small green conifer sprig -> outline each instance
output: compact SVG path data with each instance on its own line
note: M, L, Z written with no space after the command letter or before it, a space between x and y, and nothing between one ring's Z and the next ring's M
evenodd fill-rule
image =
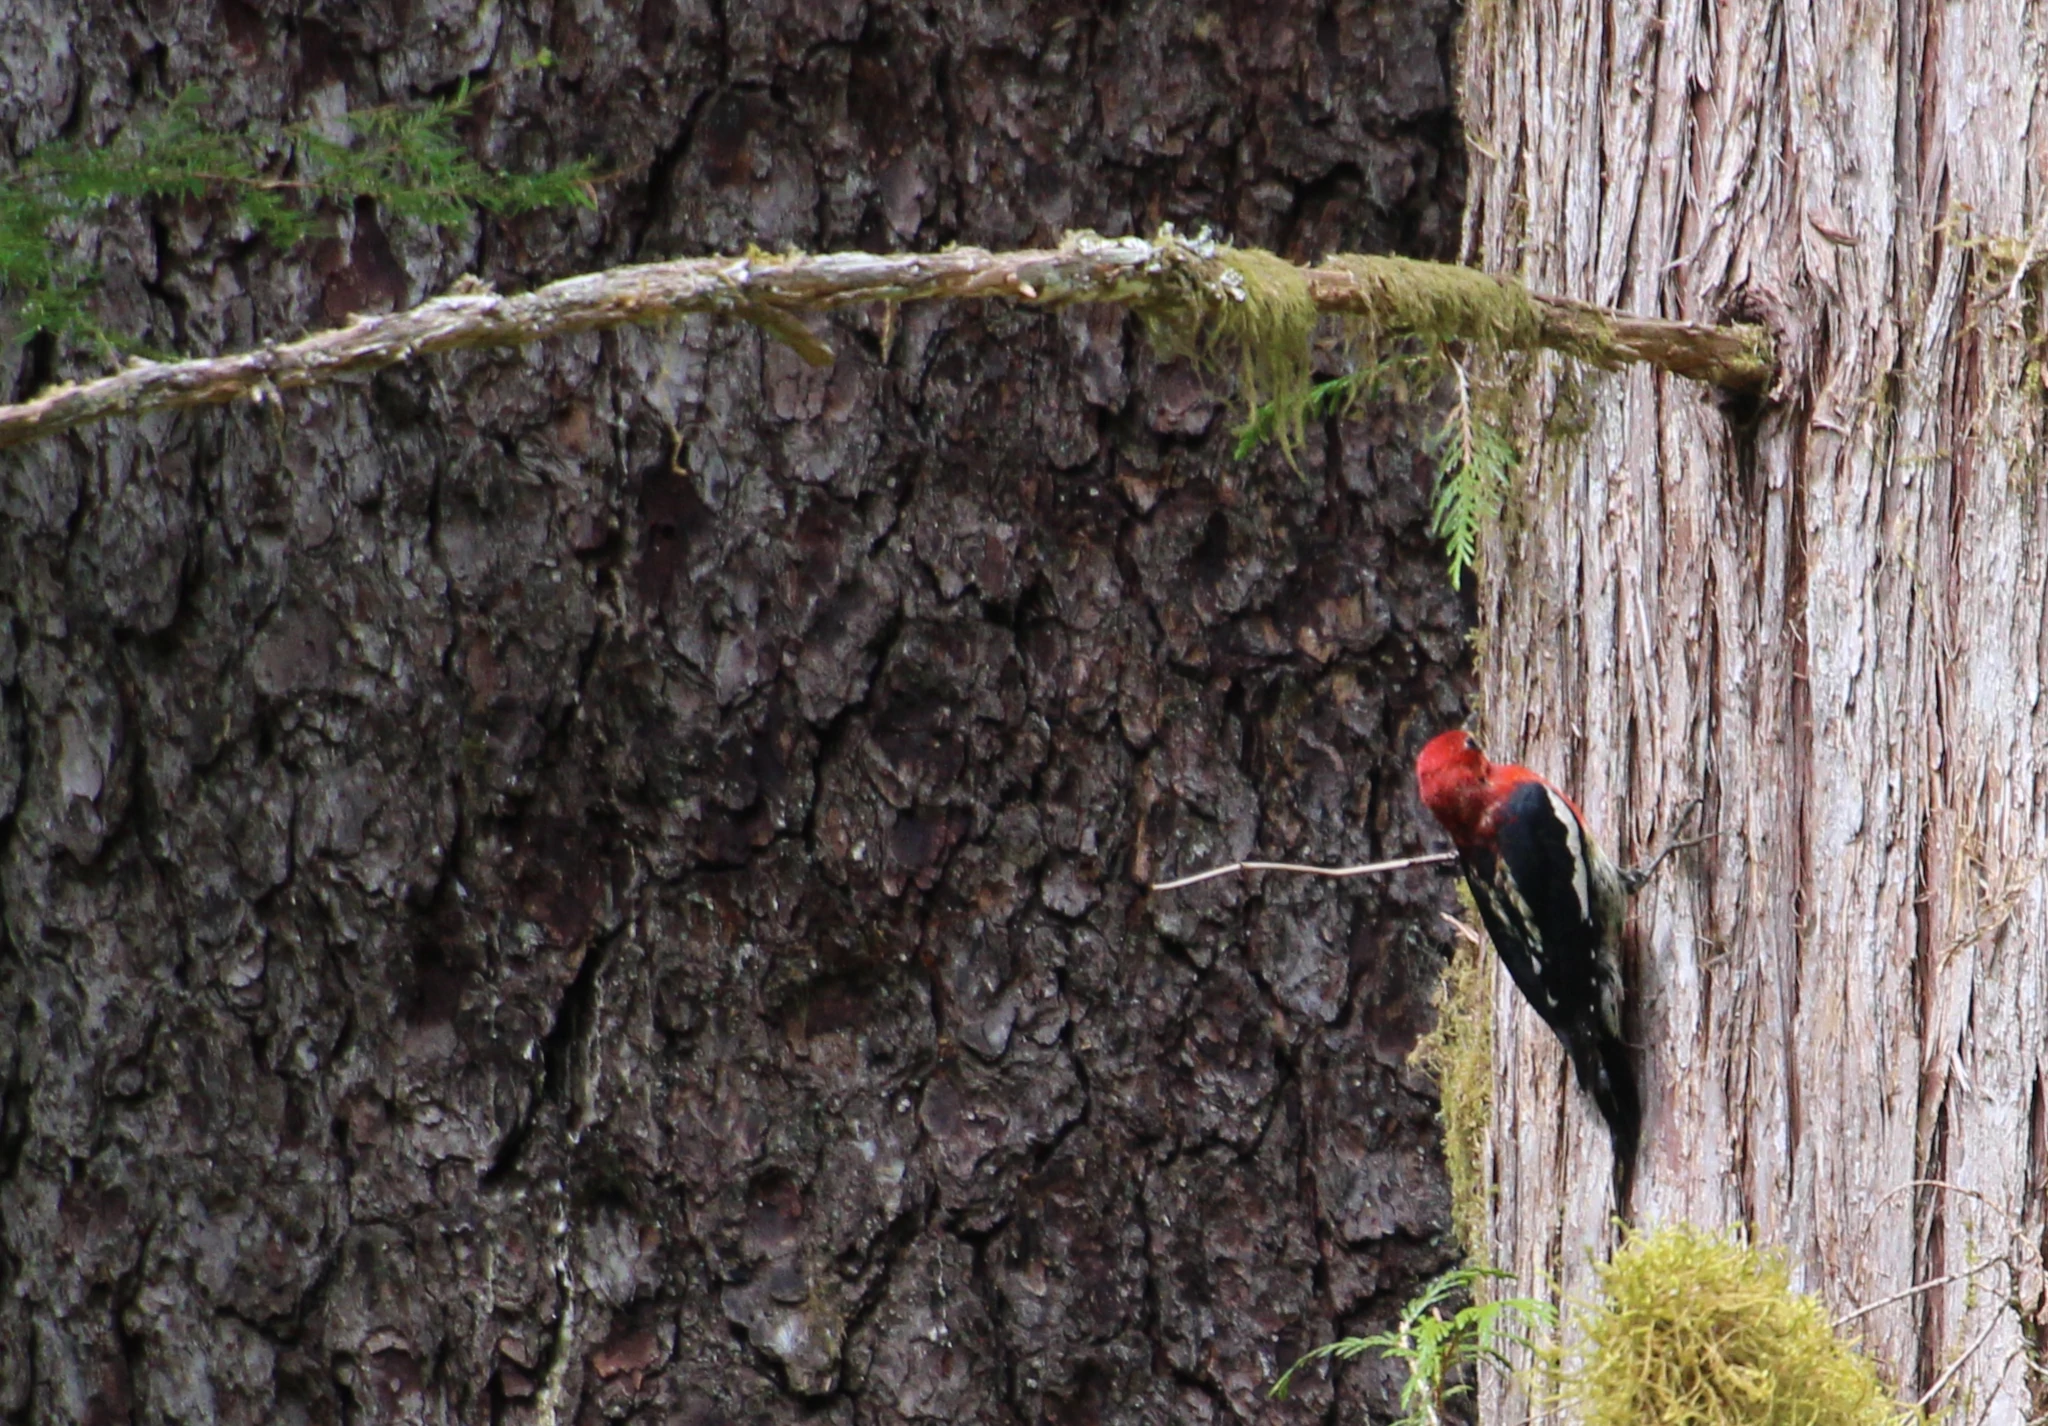
M1513 470L1519 463L1519 452L1506 431L1475 414L1472 389L1463 364L1453 360L1458 394L1447 418L1426 444L1438 467L1429 533L1445 543L1450 583L1459 587L1465 572L1477 566L1481 536L1498 522L1506 501Z
M1511 1276L1497 1270L1463 1267L1441 1274L1404 1306L1395 1331L1341 1339L1302 1356L1281 1376L1268 1393L1273 1399L1285 1399L1297 1372L1323 1358L1348 1361L1372 1351L1405 1365L1408 1375L1399 1398L1404 1415L1395 1426L1441 1426L1445 1403L1471 1390L1469 1383L1454 1380L1462 1369L1483 1363L1509 1368L1502 1346L1510 1344L1537 1350L1529 1331L1553 1328L1557 1315L1548 1303L1518 1296L1487 1301L1473 1300L1446 1316L1444 1309L1449 1299L1472 1296L1483 1281Z
M131 125L107 145L61 140L40 146L14 174L0 179L0 313L16 342L44 333L114 352L139 349L132 335L107 331L90 310L96 272L66 252L62 238L90 227L118 200L212 200L282 251L326 230L336 208L366 198L398 217L436 227L454 226L479 209L500 215L568 205L595 206L595 167L584 161L536 174L496 173L475 161L455 130L490 86L472 86L465 78L450 96L419 105L382 105L323 120L221 131L208 123L209 94L200 85L184 89L156 115Z
M1356 353L1351 371L1258 404L1238 434L1236 456L1244 460L1291 422L1345 416L1362 400L1375 399L1412 403L1448 382L1453 386L1453 403L1442 424L1425 438L1425 449L1436 468L1429 533L1444 543L1450 581L1455 588L1478 562L1481 538L1501 517L1521 453L1509 433L1479 409L1489 390L1476 391L1463 361L1446 344L1415 338L1390 351Z

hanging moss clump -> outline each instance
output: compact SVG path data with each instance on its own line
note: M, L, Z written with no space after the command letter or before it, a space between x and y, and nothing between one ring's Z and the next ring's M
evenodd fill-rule
M1223 246L1204 238L1182 239L1168 226L1155 241L1163 259L1161 270L1178 278L1169 300L1155 294L1136 303L1154 345L1167 355L1185 355L1211 371L1234 371L1245 408L1254 412L1271 402L1285 413L1271 434L1290 460L1305 435L1304 403L1311 376L1311 347L1319 312L1301 269L1266 250Z
M1311 376L1311 346L1318 312L1301 269L1264 249L1221 249L1217 261L1243 286L1244 300L1218 303L1210 313L1209 337L1216 350L1236 353L1241 392L1248 405L1255 406L1275 395L1305 391ZM1297 443L1301 433L1298 426L1292 436ZM1282 446L1292 447L1283 434Z
M1792 1290L1784 1256L1756 1249L1734 1236L1713 1235L1681 1225L1634 1237L1600 1272L1603 1302L1584 1324L1583 1360L1561 1375L1570 1418L1587 1426L1902 1426L1922 1420L1919 1412L1901 1406L1886 1392L1869 1360L1836 1335L1819 1300Z

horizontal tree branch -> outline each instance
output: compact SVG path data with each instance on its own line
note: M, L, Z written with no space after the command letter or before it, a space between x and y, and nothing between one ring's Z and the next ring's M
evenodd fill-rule
M1169 315L1252 298L1230 249L1164 231L1154 239L1073 234L1059 248L995 253L971 247L924 254L749 255L700 258L622 267L562 280L520 295L499 295L473 280L407 311L358 319L344 327L230 356L170 362L137 361L104 378L53 387L22 403L0 406L0 447L16 445L112 416L268 397L452 349L514 346L561 335L704 312L723 313L758 324L813 362L830 361L831 351L793 315L862 303L997 298L1038 306L1109 302ZM1551 348L1607 367L1639 361L1690 379L1751 393L1766 390L1775 376L1770 343L1762 328L1672 322L1624 316L1589 304L1530 294L1517 282L1452 265L1383 257L1344 256L1296 270L1317 310L1361 320L1386 334L1489 341L1520 349Z

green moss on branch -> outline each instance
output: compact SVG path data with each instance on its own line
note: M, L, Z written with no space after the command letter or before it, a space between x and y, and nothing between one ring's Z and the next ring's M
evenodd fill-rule
M1764 328L1744 324L1716 325L1634 317L1573 300L1532 294L1517 280L1453 265L1379 256L1339 255L1310 270L1307 280L1319 309L1359 318L1376 334L1484 343L1506 350L1552 349L1607 369L1642 362L1683 377L1753 394L1765 393L1777 377L1772 345Z
M1354 292L1343 309L1379 333L1420 336L1440 342L1461 341L1486 343L1504 349L1529 350L1542 344L1543 320L1541 310L1519 283L1465 267L1390 256L1339 255L1321 266L1350 275Z
M1209 369L1234 370L1241 398L1251 410L1275 401L1280 415L1270 434L1290 457L1304 436L1304 399L1311 377L1311 348L1318 311L1302 269L1262 249L1216 247L1205 252L1199 243L1186 245L1178 265L1182 280L1166 283L1136 305L1155 344L1168 354L1190 356ZM1162 235L1162 244L1172 240L1170 232Z

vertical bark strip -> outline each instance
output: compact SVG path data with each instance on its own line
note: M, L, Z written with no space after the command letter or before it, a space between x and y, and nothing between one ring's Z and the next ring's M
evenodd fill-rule
M1633 859L1698 795L1719 842L1681 859L1638 903L1634 966L1648 1120L1636 1221L1742 1225L1790 1253L1805 1283L1845 1309L2010 1252L2014 1267L1873 1311L1859 1326L1906 1393L1923 1390L1982 1338L1951 1382L1983 1421L2025 1419L2047 1167L2033 1122L2048 1049L2047 712L2041 704L2048 534L2041 479L2041 283L2024 265L2041 217L2043 7L2013 3L1944 7L1837 0L1767 6L1592 7L1512 1L1475 10L1465 67L1475 169L1469 236L1479 262L1546 290L1673 320L1761 316L1774 326L1788 378L1753 425L1656 372L1572 373L1551 362L1532 393L1532 431L1570 403L1591 413L1582 434L1533 442L1516 523L1487 568L1489 737L1569 776L1618 854ZM1588 1250L1608 1244L1601 1141L1540 1026L1503 990L1497 1002L1503 1087L1494 1139L1500 1256L1528 1281L1554 1271L1569 1292L1586 1284Z

